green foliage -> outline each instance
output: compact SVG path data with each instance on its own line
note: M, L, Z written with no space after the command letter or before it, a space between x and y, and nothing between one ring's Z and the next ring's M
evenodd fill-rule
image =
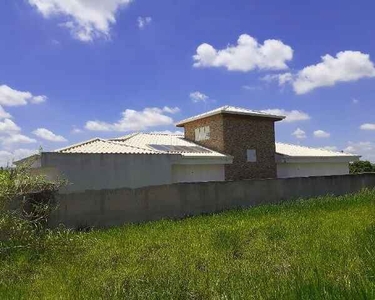
M364 173L371 172L375 172L375 165L368 161L358 161L350 164L350 173L353 174Z
M12 203L20 198L31 194L40 193L44 193L49 192L52 194L58 190L65 182L59 180L55 182L51 182L46 179L45 176L33 174L30 166L32 162L27 163L29 164L20 165L15 168L10 168L4 169L0 171L0 211L6 211Z
M0 258L0 299L244 299L375 299L375 191L364 191L358 194L339 197L325 197L273 206L269 205L246 210L232 211L210 216L202 216L179 221L162 221L84 233L70 233L50 234L41 253L21 248Z
M0 170L0 261L21 251L26 251L34 255L40 255L44 250L56 234L53 234L44 226L51 212L55 209L54 196L60 186L66 183L64 181L50 182L43 176L33 175L29 165L24 165L11 169L9 168ZM59 229L56 235L60 235L64 230Z

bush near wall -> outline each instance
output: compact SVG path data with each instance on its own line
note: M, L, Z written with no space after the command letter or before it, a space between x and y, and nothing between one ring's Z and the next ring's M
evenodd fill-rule
M375 172L375 165L373 164L369 161L358 161L350 164L350 173L352 174L367 173L371 172Z
M48 249L50 250L55 247L65 247L68 245L72 246L70 239L71 232L61 228L52 231L47 229L46 225L49 215L53 212L56 207L54 199L55 195L60 187L66 183L63 181L49 182L42 176L36 176L31 174L30 169L26 164L15 168L0 169L0 264L8 258L23 252L27 252L33 256L38 257Z

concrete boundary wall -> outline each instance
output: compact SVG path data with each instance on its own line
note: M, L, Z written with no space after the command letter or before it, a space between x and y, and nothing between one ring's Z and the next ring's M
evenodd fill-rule
M116 226L128 223L138 223L163 219L172 219L208 213L213 213L236 208L245 208L265 204L274 204L289 200L327 195L327 194L340 195L357 192L364 188L375 188L375 174L349 175L261 180L250 180L221 182L181 183L134 189L124 189L89 191L84 192L58 195L59 209L55 212L50 221L51 227L62 223L70 228L74 228L87 226L100 227Z

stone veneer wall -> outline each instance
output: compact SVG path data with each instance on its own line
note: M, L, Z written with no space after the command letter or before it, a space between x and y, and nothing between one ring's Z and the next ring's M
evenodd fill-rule
M184 125L185 133L185 138L205 147L209 148L218 152L224 153L224 130L223 117L222 113L217 115L212 116L202 119L200 119ZM210 129L210 139L201 141L195 141L195 129L198 128L204 127L209 125Z
M185 124L185 138L206 147L225 154L234 156L233 165L225 165L225 174L226 180L235 180L259 178L277 178L277 169L275 159L275 135L274 124L275 120L268 118L255 117L230 114L219 114ZM205 126L210 126L210 139L199 142L195 141L195 129ZM247 162L247 149L255 149L257 152L257 162Z
M251 117L247 116L224 114L224 153L234 156L233 164L229 165L225 165L225 172L226 180L236 180L258 178L277 178L277 168L275 160L275 133L274 124L275 120L269 118ZM247 149L256 149L257 158L257 162L247 162Z

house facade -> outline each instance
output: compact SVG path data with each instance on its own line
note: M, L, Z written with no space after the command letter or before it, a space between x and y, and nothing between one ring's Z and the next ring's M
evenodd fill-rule
M225 106L182 121L175 125L184 128L185 133L183 136L167 134L145 133L136 133L113 139L106 140L97 138L51 152L42 153L38 158L36 172L45 174L52 179L61 176L66 178L70 183L65 192L80 191L93 189L136 188L146 186L186 182L237 180L267 178L281 178L349 174L349 162L359 160L359 156L350 154L275 142L275 123L284 119L284 116L271 115L263 112L228 106Z

